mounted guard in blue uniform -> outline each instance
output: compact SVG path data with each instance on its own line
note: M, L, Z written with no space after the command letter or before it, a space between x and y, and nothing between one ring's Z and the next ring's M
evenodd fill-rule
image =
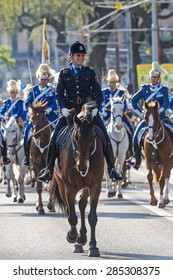
M160 118L162 122L168 130L173 140L173 123L168 117L165 112L169 107L169 97L168 88L165 86L161 84L161 74L165 74L166 70L162 69L158 62L154 61L152 64L152 68L149 73L150 84L145 84L141 86L141 89L136 92L131 99L132 106L134 111L142 120L137 127L134 134L133 141L133 147L134 151L135 159L130 159L129 164L133 166L134 168L138 170L141 164L141 152L142 140L146 131L146 126L145 122L143 118L145 113L142 108L142 105L139 105L139 102L143 102L149 103L149 102L157 100L159 102L160 106L158 110L159 112Z
M48 84L50 79L54 77L55 71L48 66L49 65L45 63L39 65L39 67L36 72L36 76L39 82L40 83L32 88L32 89L29 93L27 98L25 102L25 106L27 110L31 104L33 105L40 101L43 103L47 103L46 110L46 115L48 119L49 122L52 122L58 119L58 105L55 96L55 92L51 85ZM30 164L30 145L31 141L32 125L30 121L26 126L25 130L24 141L25 157L23 163L24 165L29 166ZM51 125L53 130L55 126L55 122Z
M11 80L7 82L7 93L8 91L10 97L3 102L3 105L0 110L0 120L4 122L6 122L11 116L15 117L16 120L21 129L24 129L24 124L22 120L23 108L23 100L20 98L19 97L20 90L21 90L19 82L18 82L15 80ZM1 127L0 134L2 143L1 147L4 164L8 164L10 161L8 157L7 156L7 149L5 140L3 136L3 131Z
M103 99L102 91L97 79L95 72L91 67L83 65L85 57L86 50L84 45L77 40L75 43L71 45L69 49L70 63L70 67L61 70L59 74L59 80L56 91L57 93L58 106L59 106L63 117L59 120L51 138L48 154L47 164L47 168L43 172L37 179L43 182L49 181L52 179L55 160L57 155L59 154L58 148L56 146L56 138L61 128L67 126L67 122L66 118L70 115L70 109L74 108L76 114L80 113L83 105L87 102L94 99L97 103L97 108L93 109L93 116L97 116L97 124L101 129L104 133L107 143L105 150L105 157L107 162L109 175L114 180L122 180L123 176L121 172L115 169L114 162L114 158L111 143L105 127L103 122L98 112L102 103Z
M106 125L110 122L111 114L111 108L110 97L113 96L117 97L117 96L121 97L124 96L124 112L122 120L127 131L127 132L129 139L129 150L131 153L131 155L133 155L132 146L132 139L134 131L129 119L126 114L126 112L128 109L126 97L126 89L120 85L119 81L119 77L114 69L110 69L108 72L108 76L107 79L108 83L108 87L102 89L104 101L103 102L101 110L101 114L105 124Z

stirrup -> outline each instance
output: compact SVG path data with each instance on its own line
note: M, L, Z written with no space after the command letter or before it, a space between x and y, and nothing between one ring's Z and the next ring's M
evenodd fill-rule
M123 173L117 169L113 168L112 169L110 173L109 174L110 179L111 178L113 182L117 181L121 181L124 177Z
M31 166L30 159L31 158L25 157L23 161L23 165L26 166Z
M53 177L50 172L51 171L45 168L41 170L38 177L37 178L38 181L42 182L46 182L47 183L52 180L52 176Z
M126 164L132 167L137 170L139 169L140 165L135 158L128 158L130 159L126 160Z
M6 156L5 157L4 155L3 160L4 165L6 165L10 163L10 159Z

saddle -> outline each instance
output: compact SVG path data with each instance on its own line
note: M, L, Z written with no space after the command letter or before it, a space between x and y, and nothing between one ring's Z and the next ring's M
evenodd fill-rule
M57 147L59 151L59 156L61 152L68 139L71 134L71 133L73 130L73 125L69 126L71 127L67 126L66 126L62 128L61 129L58 134L56 138L56 147ZM107 145L105 136L103 132L100 127L96 126L95 127L95 131L98 138L102 141L103 147L103 151L107 150L106 149L106 145Z
M68 139L70 134L71 134L72 126L70 129L69 126L64 126L66 127L62 127L58 134L56 138L56 146L59 150L60 151L62 150Z

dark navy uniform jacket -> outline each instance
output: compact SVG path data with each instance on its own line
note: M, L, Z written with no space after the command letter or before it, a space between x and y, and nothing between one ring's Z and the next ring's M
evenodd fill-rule
M59 78L59 83L58 83L56 91L57 95L58 105L60 109L65 108L69 109L74 108L76 109L76 113L80 113L82 105L91 100L95 100L97 103L98 109L100 108L103 100L103 97L100 85L99 84L94 70L90 67L86 66L82 66L80 72L81 73L75 74L73 69L72 67L63 69L60 71Z

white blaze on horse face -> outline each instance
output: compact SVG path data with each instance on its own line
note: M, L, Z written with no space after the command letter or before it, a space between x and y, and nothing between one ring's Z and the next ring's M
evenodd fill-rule
M154 119L152 114L149 115L148 128L149 126L148 131L148 138L147 136L148 140L152 141L154 136L153 129Z
M115 124L115 125L118 131L119 130L122 128L123 124L122 120L123 114L123 104L119 103L115 103L113 110L113 117Z

